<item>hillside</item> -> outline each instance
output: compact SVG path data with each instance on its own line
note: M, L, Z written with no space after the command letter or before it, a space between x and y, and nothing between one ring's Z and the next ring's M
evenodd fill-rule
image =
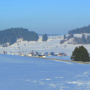
M60 42L62 43L75 44L90 44L90 26L85 26L87 27L84 27L76 29L69 31L67 35L64 35L64 39Z
M14 56L4 55L0 55L0 90L90 90L90 65L86 64L82 64L61 62L49 60L43 59L26 57Z
M59 42L63 40L63 36L50 36L48 37L48 41L46 42L44 42L41 40L42 36L38 37L41 39L36 42L37 41L20 41L6 47L4 47L0 46L0 54L3 54L4 50L5 52L6 50L7 54L14 55L19 55L23 54L26 55L32 52L32 50L35 52L46 53L44 52L48 52L51 53L49 52L61 53L65 53L70 56L72 53L72 52L76 46L77 47L83 45L83 44L75 44L75 41L74 43L73 38L70 39L66 41L62 44ZM84 44L84 47L86 47L89 51L90 54L90 44ZM78 34L73 37L80 37L82 36Z
M4 46L8 45L7 44L7 43L11 45L11 44L15 43L18 39L22 39L28 41L37 41L39 38L38 34L35 32L27 30L29 29L19 28L11 28L9 29L8 29L0 31L0 44Z
M88 26L87 26L79 28L72 30L69 31L69 34L77 34L86 33L90 33L90 25Z

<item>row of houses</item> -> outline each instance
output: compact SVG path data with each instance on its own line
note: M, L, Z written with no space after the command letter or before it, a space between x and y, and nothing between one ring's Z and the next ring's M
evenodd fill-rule
M26 56L30 56L37 57L41 57L54 56L66 56L68 55L64 53L60 53L50 52L43 52L31 51L31 52L27 54L24 54L20 52L16 53L18 54L14 53L10 53L11 55L15 55ZM2 54L9 54L5 51L4 50Z
M31 53L27 54L27 56L32 56L41 57L54 56L66 56L68 55L64 53L60 53L50 52L41 53L41 52L32 51Z

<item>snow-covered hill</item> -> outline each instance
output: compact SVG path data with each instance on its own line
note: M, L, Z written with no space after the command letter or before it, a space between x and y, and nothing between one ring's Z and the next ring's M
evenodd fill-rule
M8 55L9 54L14 55L12 54L16 55L23 54L25 55L29 53L33 50L34 51L43 52L41 53L48 52L57 52L55 53L60 52L68 54L66 55L71 55L73 50L74 50L75 47L83 45L84 44L72 44L74 43L70 44L69 42L69 44L66 42L62 44L60 44L60 41L63 40L64 37L62 36L49 36L49 38L47 42L42 42L41 38L40 37L39 41L31 41L33 42L29 41L31 42L26 41L22 41L22 39L19 40L15 43L14 44L7 47L4 47L0 46L0 52L2 55L3 51L6 51ZM88 50L90 54L90 44L85 44L87 45L84 45Z
M82 33L80 34L70 34L64 35L64 38L62 39L60 43L65 44L90 44L90 33Z
M43 59L35 58L26 57L14 56L4 55L0 55L0 90L90 90L90 65L85 64L69 63L55 61Z

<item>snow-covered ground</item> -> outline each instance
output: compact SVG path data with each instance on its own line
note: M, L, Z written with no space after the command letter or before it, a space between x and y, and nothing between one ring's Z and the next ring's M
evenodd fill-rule
M69 56L47 56L46 58L56 59L63 60L71 60L71 57Z
M47 42L42 42L40 37L39 41L35 42L35 41L30 42L26 41L18 40L19 41L14 44L10 46L6 47L4 47L0 46L0 52L2 55L3 51L5 51L9 54L11 55L12 54L16 55L20 54L24 54L25 55L29 53L33 50L33 51L37 51L42 53L47 52L51 52L62 53L66 53L69 57L71 55L73 50L74 50L75 47L80 46L83 44L71 44L63 43L65 44L60 44L60 42L63 38L63 36L49 36L49 38ZM84 46L88 49L88 50L90 54L90 44L86 44L86 45L82 45Z
M23 41L19 41L18 39L18 42L10 46L6 47L0 47L0 53L3 53L3 51L7 51L8 54L13 54L17 55L21 53L22 54L27 54L31 52L33 50L34 51L43 52L41 53L46 52L54 52L59 53L57 52L66 53L69 57L72 53L72 52L76 46L81 46L79 45L70 44L64 43L65 44L60 44L60 40L64 39L63 38L63 36L49 36L49 40L46 42L42 42L41 39L38 41L36 42L32 41L34 42ZM84 45L88 50L90 54L90 44L86 44L88 45Z
M0 55L0 90L90 90L90 65L88 64L80 64L68 62L62 62L49 60L36 58L24 57L18 56Z

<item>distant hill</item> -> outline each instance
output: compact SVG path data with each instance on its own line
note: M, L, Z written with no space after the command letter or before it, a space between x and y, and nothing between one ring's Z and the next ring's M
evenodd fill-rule
M86 33L90 33L90 25L88 26L87 26L79 28L69 31L69 34L77 34Z
M11 44L10 45L14 43L20 38L24 39L22 40L33 41L37 41L39 38L38 34L35 32L27 30L29 29L21 28L12 28L8 29L0 31L0 44L3 45L7 43Z
M64 44L62 43L75 44L90 44L90 26L86 26L86 27L79 28L69 31L67 35L64 35L63 41L62 39L60 42L60 43Z

